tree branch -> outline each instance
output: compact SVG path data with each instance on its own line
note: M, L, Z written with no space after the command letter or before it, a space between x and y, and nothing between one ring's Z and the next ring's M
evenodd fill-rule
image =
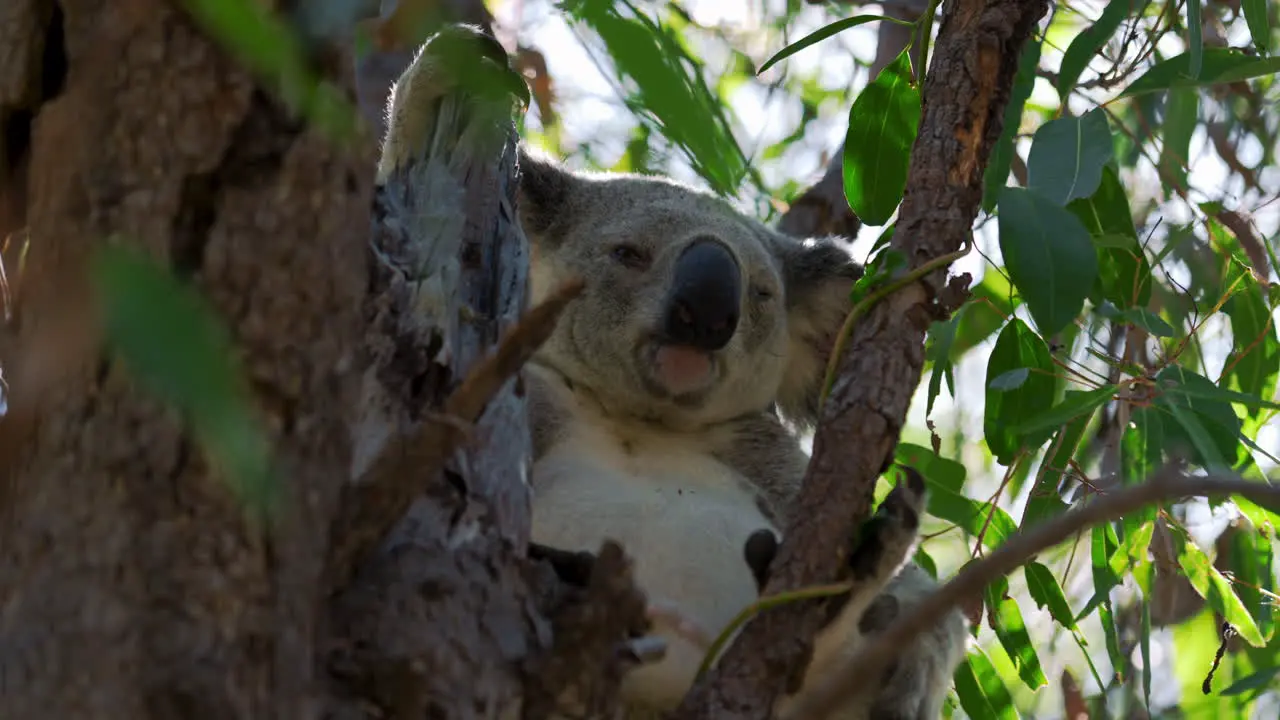
M881 634L875 636L832 676L833 681L820 688L795 710L797 717L822 718L867 685L868 680L880 677L879 670L907 644L945 613L979 595L988 584L1020 567L1040 553L1091 527L1114 520L1144 507L1188 497L1240 495L1259 505L1280 511L1280 486L1218 474L1199 477L1190 477L1169 466L1144 483L1124 487L1071 510L1014 535L992 553L966 567L942 587L903 614Z
M389 442L360 481L343 487L343 497L332 532L334 546L330 554L329 589L335 590L345 586L360 559L384 538L424 489L424 478L434 477L452 453L467 437L472 426L507 381L514 377L552 333L560 314L583 289L581 280L566 284L523 316L504 336L495 351L471 368L461 383L448 397L443 412L428 415L418 433Z
M840 575L848 560L847 540L869 515L874 482L893 450L923 368L923 339L929 323L941 314L937 300L944 289L945 271L940 271L888 297L872 309L855 330L840 375L824 408L802 492L791 512L792 519L771 569L767 595L825 582ZM924 87L924 110L893 243L916 267L957 250L968 239L981 200L983 174L990 151L1000 134L1020 52L1047 8L1047 0L955 0L947 6ZM682 718L767 718L782 693L795 688L824 617L822 602L805 602L779 608L758 617L747 626L715 670L693 688L676 715Z

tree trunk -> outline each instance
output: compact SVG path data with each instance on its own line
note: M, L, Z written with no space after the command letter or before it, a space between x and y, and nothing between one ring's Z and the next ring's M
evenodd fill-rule
M338 144L294 115L178 8L165 0L7 0L0 29L0 116L6 140L0 166L6 224L28 228L31 242L20 300L3 349L14 392L0 430L0 703L4 719L494 717L516 700L529 677L576 676L601 657L553 657L549 638L585 594L564 587L527 559L529 431L519 381L503 376L468 403L456 403L459 383L526 308L527 247L514 221L514 127L486 134L460 124L373 196L373 142ZM90 268L93 254L107 244L140 251L201 292L228 329L253 402L272 446L281 502L266 524L245 513L183 415L148 392L105 343ZM350 97L349 59L319 54ZM624 560L615 553L609 580L628 579ZM462 423L439 415L455 406L469 409ZM616 623L602 637L626 636Z

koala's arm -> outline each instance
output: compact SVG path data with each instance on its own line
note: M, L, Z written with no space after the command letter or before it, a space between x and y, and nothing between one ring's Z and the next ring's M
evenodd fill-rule
M572 392L559 374L534 362L525 365L523 379L526 395L533 449L533 460L537 462L563 435L572 413L572 405L575 401Z
M919 474L908 470L905 481L883 500L872 519L863 527L849 561L850 573L858 589L830 601L828 621L816 640L814 656L801 683L800 695L829 681L845 659L860 648L864 638L883 630L905 609L936 589L936 582L910 560L917 544L919 523L926 506L926 488ZM965 626L960 614L949 613L904 650L872 695L860 698L833 716L845 720L933 720L939 717L965 646ZM785 427L769 414L741 421L721 453L723 460L752 480L766 506L778 508L774 515L787 515L809 460ZM758 534L749 539L743 555L762 589L768 580L768 568L778 544ZM795 695L779 703L779 717L788 720Z

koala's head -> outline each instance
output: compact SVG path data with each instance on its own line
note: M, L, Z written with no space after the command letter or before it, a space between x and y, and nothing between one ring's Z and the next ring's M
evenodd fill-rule
M819 389L834 338L850 305L849 290L861 271L845 250L830 240L798 241L743 215L722 199L663 178L635 175L570 173L555 162L521 153L520 220L532 244L532 284L535 303L573 276L587 281L584 293L567 308L538 358L596 397L607 410L681 427L697 427L769 408L774 403L791 421L804 425L815 420Z

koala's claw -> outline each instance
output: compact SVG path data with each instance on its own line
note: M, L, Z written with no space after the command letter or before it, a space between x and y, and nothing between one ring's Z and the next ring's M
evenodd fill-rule
M885 582L910 558L916 544L920 519L927 502L927 489L923 478L914 468L904 467L905 481L900 483L884 498L872 519L865 526L860 540L850 559L850 566L855 580Z

